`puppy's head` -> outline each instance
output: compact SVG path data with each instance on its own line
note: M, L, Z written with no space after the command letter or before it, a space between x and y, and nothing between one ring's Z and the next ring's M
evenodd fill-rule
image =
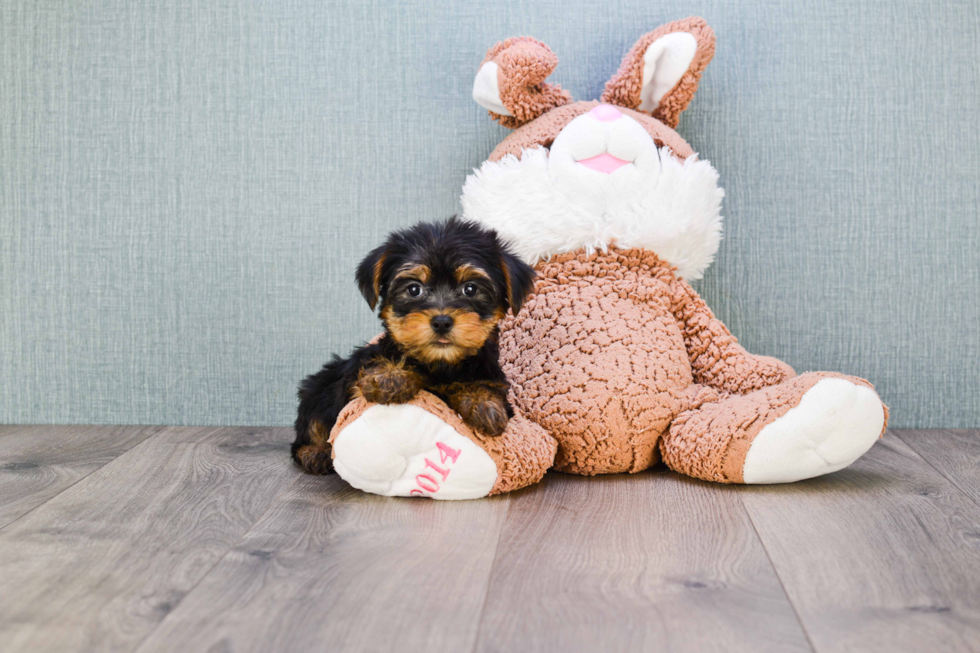
M380 301L382 317L391 336L406 353L427 364L443 363L454 364L477 353L483 346L509 308L516 314L533 286L534 270L517 258L501 243L496 234L473 223L453 218L443 223L421 223L409 229L392 233L384 244L371 252L359 265L356 276L359 288L373 310Z

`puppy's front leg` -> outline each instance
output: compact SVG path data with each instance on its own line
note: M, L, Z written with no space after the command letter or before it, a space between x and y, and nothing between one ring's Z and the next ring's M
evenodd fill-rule
M381 358L375 360L360 370L354 389L369 402L384 404L397 404L406 403L416 396L423 384L421 376L402 362Z
M460 415L465 423L484 435L495 436L501 435L505 429L509 419L509 406L506 398L508 387L506 383L490 381L478 381L447 384L439 387L436 391L445 398L450 407Z

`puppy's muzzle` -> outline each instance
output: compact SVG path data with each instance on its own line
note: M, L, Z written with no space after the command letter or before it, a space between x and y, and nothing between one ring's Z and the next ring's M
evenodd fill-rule
M447 335L454 325L454 320L451 316L444 314L438 314L440 315L433 316L430 321L430 326L434 333L438 335Z

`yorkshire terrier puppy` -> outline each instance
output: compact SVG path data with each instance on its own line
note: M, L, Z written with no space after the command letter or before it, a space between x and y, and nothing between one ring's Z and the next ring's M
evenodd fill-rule
M361 262L355 276L361 292L373 310L379 302L384 331L379 340L356 349L348 359L335 358L300 384L298 416L295 423L296 439L292 446L292 456L308 473L323 474L333 471L328 438L340 411L352 399L359 396L378 404L408 403L422 388L441 398L473 429L488 436L500 436L513 412L507 398L509 384L498 362L498 324L509 308L516 314L533 286L534 270L511 253L493 232L472 223L454 218L442 223L423 223L393 234Z

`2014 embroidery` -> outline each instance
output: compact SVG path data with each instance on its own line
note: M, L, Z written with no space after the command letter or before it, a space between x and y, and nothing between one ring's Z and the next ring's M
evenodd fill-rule
M426 496L426 493L436 493L440 488L440 482L446 482L453 465L461 453L461 450L454 449L441 442L437 442L437 447L439 451L441 466L426 458L425 463L425 469L433 472L424 472L417 475L416 480L417 487L410 491L410 496ZM442 480L437 479L433 474L437 474Z

